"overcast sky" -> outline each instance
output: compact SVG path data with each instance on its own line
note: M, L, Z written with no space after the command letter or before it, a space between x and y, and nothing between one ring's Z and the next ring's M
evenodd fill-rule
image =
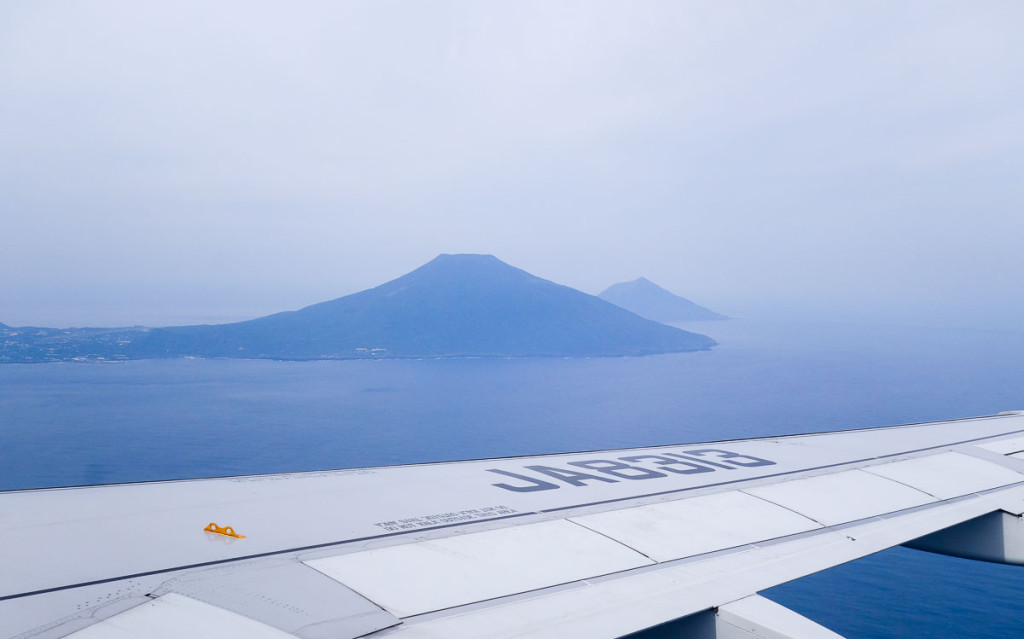
M753 317L789 312L823 317L1017 326L1024 315L1024 2L1010 1L543 2L100 2L27 0L0 3L0 323L56 326L212 322L246 318L338 297L391 280L443 252L487 252L539 276L591 292L640 275L726 314Z

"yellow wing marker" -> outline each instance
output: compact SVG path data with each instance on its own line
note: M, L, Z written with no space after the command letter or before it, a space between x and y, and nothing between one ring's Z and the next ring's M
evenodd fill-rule
M208 532L241 539L246 537L243 535L237 534L231 526L220 527L215 523L211 522L204 530Z

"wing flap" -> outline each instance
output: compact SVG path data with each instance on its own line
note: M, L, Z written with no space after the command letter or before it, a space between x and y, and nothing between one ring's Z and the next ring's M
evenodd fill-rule
M998 440L996 441L977 444L977 447L1001 454L1008 455L1015 453L1024 452L1024 437L1013 437L1011 438Z
M165 582L152 594L174 593L243 615L307 639L315 637L331 637L335 639L360 636L400 623L397 618L336 581L295 560L272 558L211 567L187 573Z
M660 562L668 561L812 530L822 526L799 514L740 491L726 492L576 517L571 520L629 546Z
M206 637L258 639L295 639L295 636L257 621L181 595L170 593L102 621L70 635L68 639L137 639L142 636L151 639L179 639L183 637Z
M949 499L972 493L1009 485L1024 480L1024 475L1010 469L970 456L954 452L877 465L864 469L865 472L884 477L924 492L941 500Z
M785 607L758 595L752 596L718 607L714 639L844 639L841 636Z
M497 639L528 637L535 639L563 639L567 636L613 639L736 600L772 586L883 550L930 532L951 526L997 509L1008 496L993 494L892 516L885 519L871 519L836 532L826 531L696 559L670 563L661 567L587 581L579 587L537 596L516 598L484 608L404 623L393 632L401 639L467 639L485 636ZM1018 499L1021 494L1017 489L1010 489Z
M831 526L932 503L937 500L923 492L882 477L859 470L852 470L788 481L745 489L745 492L798 513L824 525Z
M407 617L622 571L654 563L650 559L623 545L565 519L539 523L438 539L310 560L305 563L352 589L400 617Z

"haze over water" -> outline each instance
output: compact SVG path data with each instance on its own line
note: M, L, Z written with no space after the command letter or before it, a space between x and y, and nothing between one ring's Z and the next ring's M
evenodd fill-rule
M783 323L736 320L686 326L714 337L721 345L707 352L632 358L550 359L545 358L296 362L232 360L152 360L110 364L7 365L0 368L0 487L6 489L77 484L308 470L715 440L975 416L1024 407L1024 331L925 329L894 325ZM769 591L769 595L851 638L1015 636L1024 623L1019 601L1024 589L1024 570L897 549Z

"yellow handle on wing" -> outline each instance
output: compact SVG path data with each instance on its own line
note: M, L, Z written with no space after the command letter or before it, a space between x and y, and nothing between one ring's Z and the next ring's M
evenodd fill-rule
M245 536L237 534L231 526L225 526L223 527L219 526L215 523L211 522L204 530L208 532L222 535L235 538L245 538Z

